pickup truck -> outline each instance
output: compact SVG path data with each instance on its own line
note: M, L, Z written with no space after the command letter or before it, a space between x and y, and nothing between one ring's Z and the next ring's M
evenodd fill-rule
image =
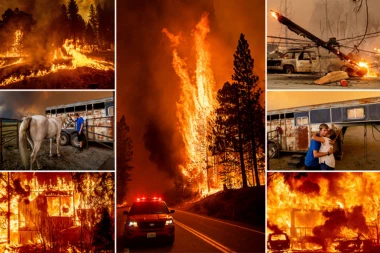
M284 72L287 74L298 73L324 72L328 72L340 70L344 64L340 59L336 57L326 56L317 55L316 51L309 49L298 49L296 50L289 50L284 54L276 54L280 56L280 57L276 59L268 56L267 65L268 70Z

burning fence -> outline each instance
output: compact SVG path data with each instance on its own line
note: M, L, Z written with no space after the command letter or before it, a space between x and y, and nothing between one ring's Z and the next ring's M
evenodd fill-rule
M377 194L380 187L380 174L366 172L364 173L268 173L268 180L267 211L268 247L271 251L282 250L289 250L289 246L286 242L286 236L290 237L290 250L305 252L379 252L380 200Z
M82 249L94 247L94 237L99 229L99 224L108 214L113 214L114 202L113 196L114 186L113 173L73 173L60 173L62 177L57 177L55 173L6 173L1 174L0 202L2 226L0 226L0 248L21 248L27 245L39 245L46 249L64 249L69 244ZM109 227L100 228L104 231L108 230L113 235L113 224L109 223ZM108 242L108 247L114 242Z

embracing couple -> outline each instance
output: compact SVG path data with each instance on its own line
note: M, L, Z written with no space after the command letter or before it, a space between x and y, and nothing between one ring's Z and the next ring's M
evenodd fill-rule
M334 170L335 166L335 159L333 153L333 145L336 141L337 135L331 128L330 130L327 124L321 124L319 127L319 133L314 134L311 141L310 146L307 153L305 161L306 170Z

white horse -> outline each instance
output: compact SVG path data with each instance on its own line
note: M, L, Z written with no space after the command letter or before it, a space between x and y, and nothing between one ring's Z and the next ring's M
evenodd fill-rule
M37 155L40 149L43 140L50 138L50 156L52 156L52 140L55 136L56 140L57 150L57 156L60 157L59 150L59 144L61 133L62 125L72 119L66 115L61 116L53 118L48 118L44 116L36 115L23 118L19 131L19 146L22 162L25 168L28 168L30 162L30 170L32 170L34 162L36 161L38 169L41 169L41 166L37 158ZM27 141L28 141L32 148L32 153L29 160L28 158Z

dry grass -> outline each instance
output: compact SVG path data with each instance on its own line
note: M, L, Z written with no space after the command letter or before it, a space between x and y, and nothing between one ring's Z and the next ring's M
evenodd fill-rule
M113 89L115 80L115 72L111 70L107 71L104 71L86 67L81 67L74 70L61 70L55 73L51 73L45 76L33 78L29 78L25 80L11 84L0 88L11 89Z

